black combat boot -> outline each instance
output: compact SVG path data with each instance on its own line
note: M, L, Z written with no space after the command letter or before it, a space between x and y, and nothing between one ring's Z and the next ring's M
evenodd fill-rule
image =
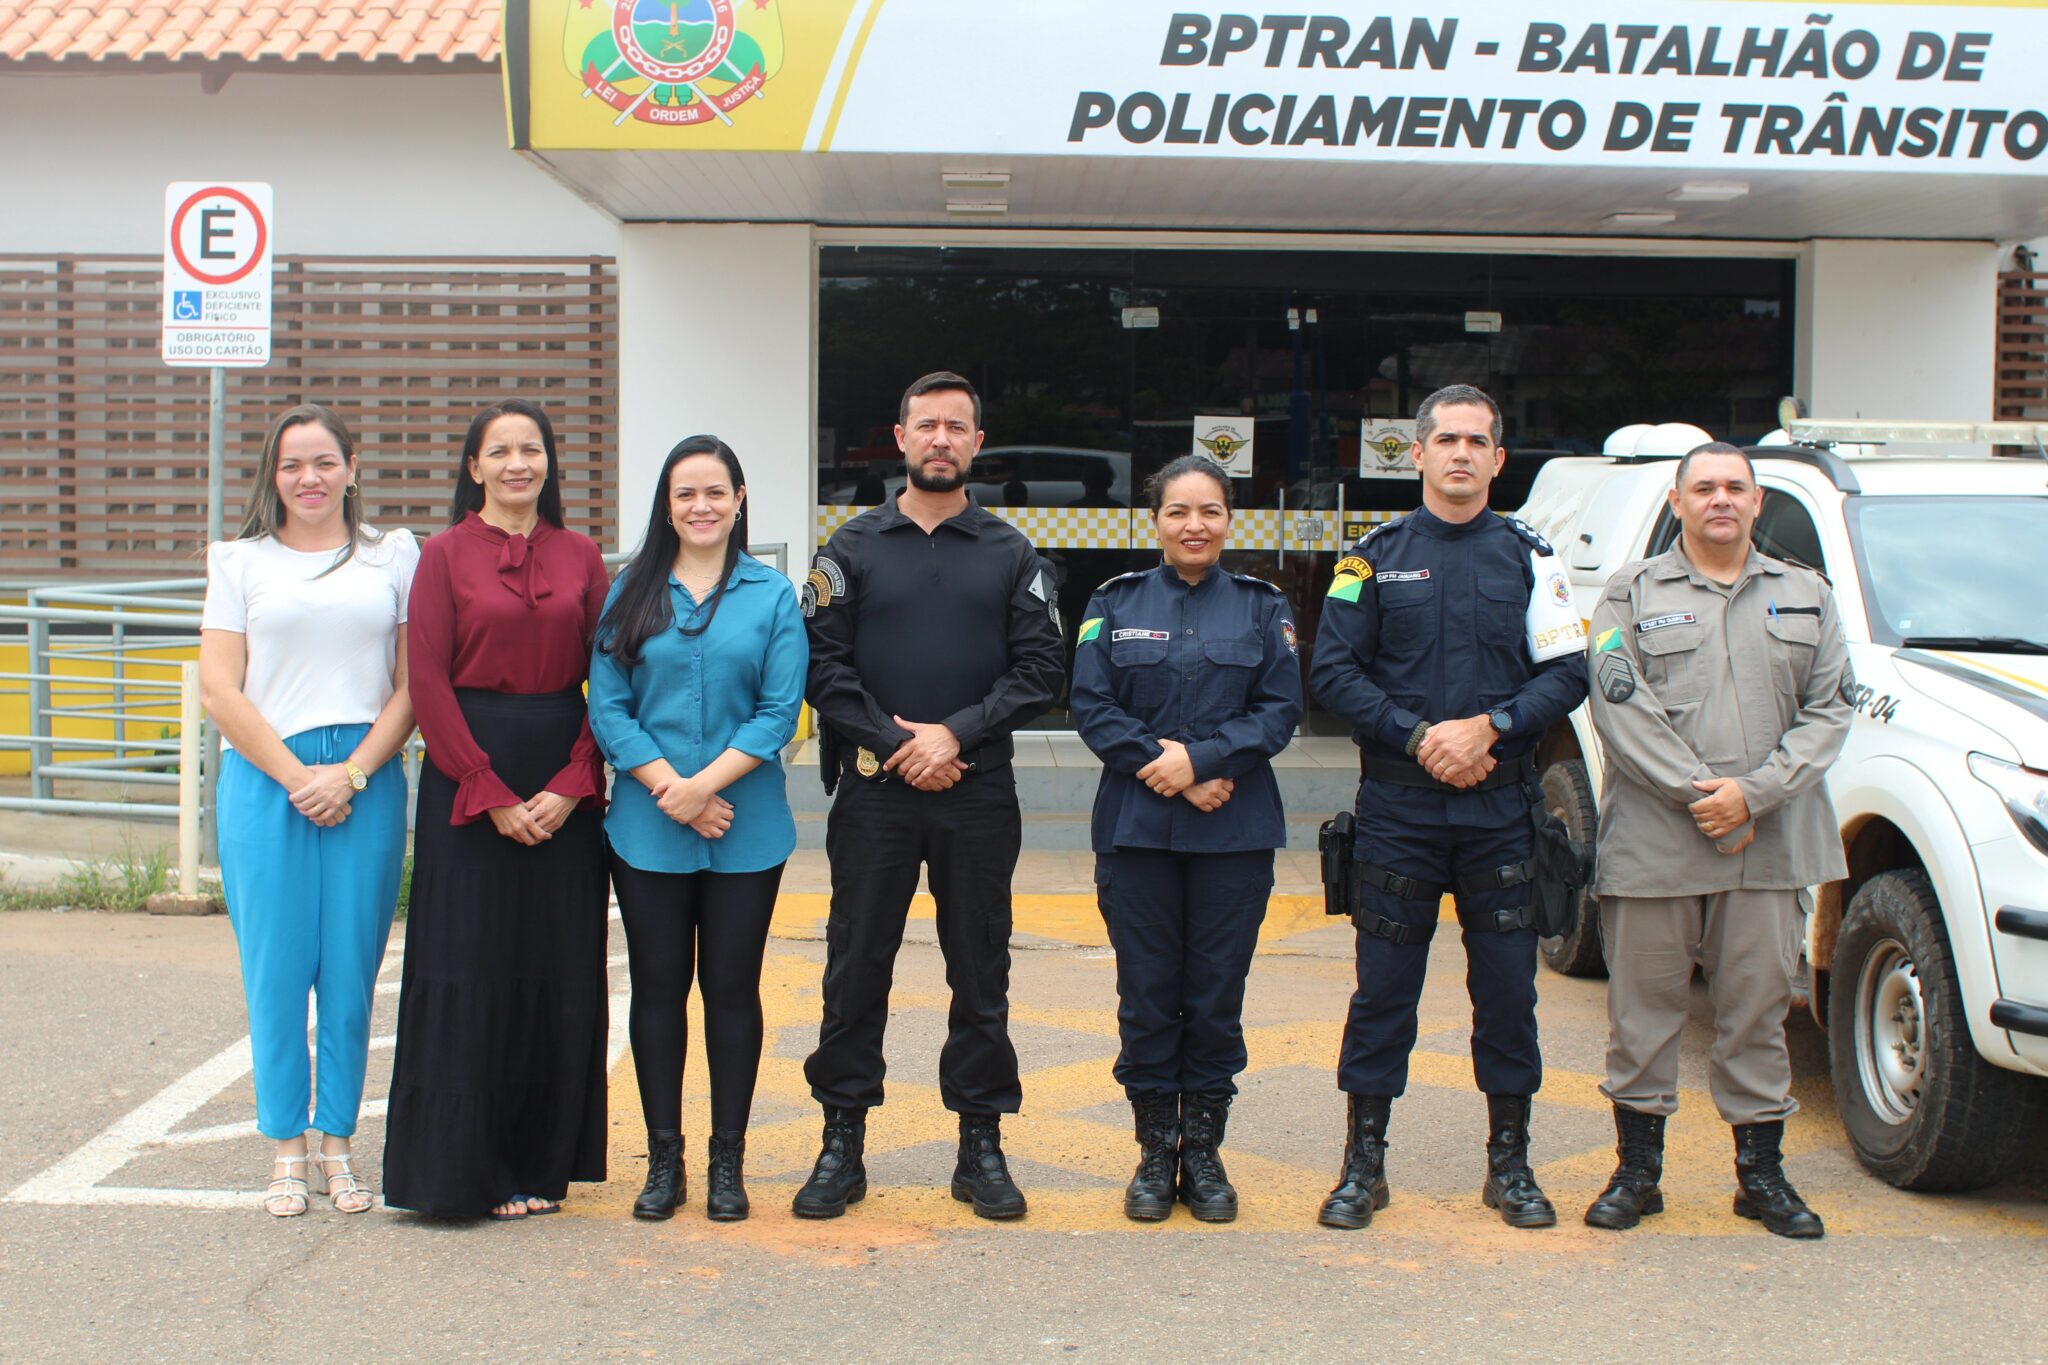
M1318 1217L1321 1225L1343 1229L1360 1229L1369 1225L1376 1210L1387 1207L1390 1192L1384 1175L1386 1135L1390 1114L1391 1096L1348 1095L1348 1128L1339 1183L1324 1200Z
M1487 1145L1488 1172L1481 1196L1486 1207L1498 1209L1505 1224L1520 1228L1541 1228L1556 1225L1556 1211L1538 1186L1528 1161L1528 1124L1533 1100L1526 1096L1488 1095L1489 1129Z
M1027 1209L1025 1197L1012 1180L1000 1145L1000 1115L960 1115L960 1132L958 1158L951 1185L953 1199L972 1204L975 1215L991 1220L1008 1220L1023 1217Z
M750 1205L743 1181L743 1164L745 1148L744 1130L716 1130L710 1136L706 1197L707 1217L714 1221L738 1221L749 1217Z
M1136 1139L1141 1148L1141 1159L1123 1197L1126 1217L1141 1222L1163 1221L1170 1216L1175 1201L1176 1175L1180 1138L1179 1096L1155 1095L1132 1099Z
M1660 1213L1665 1209L1660 1187L1666 1118L1615 1104L1613 1108L1617 1138L1616 1147L1618 1163L1604 1190L1588 1208L1583 1221L1590 1226L1620 1231L1636 1226L1644 1216Z
M860 1202L868 1191L863 1157L866 1110L826 1108L820 1152L811 1174L792 1201L792 1212L800 1218L823 1219L841 1217L848 1204Z
M678 1131L648 1130L649 1166L645 1186L632 1207L633 1217L645 1220L666 1220L672 1217L677 1206L685 1201L686 1179L682 1164L683 1137Z
M1218 1223L1235 1221L1238 1211L1237 1193L1230 1183L1218 1150L1224 1138L1232 1095L1220 1092L1185 1093L1182 1097L1182 1134L1179 1158L1179 1196L1198 1220Z
M1806 1205L1783 1174L1781 1145L1784 1123L1779 1121L1734 1126L1738 1188L1732 1207L1736 1215L1761 1221L1770 1233L1791 1239L1815 1239L1824 1236L1824 1223Z

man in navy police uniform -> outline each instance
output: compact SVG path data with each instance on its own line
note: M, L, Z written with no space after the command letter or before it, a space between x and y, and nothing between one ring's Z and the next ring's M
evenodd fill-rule
M1422 474L1423 507L1369 533L1340 563L1326 598L1310 669L1310 687L1323 705L1352 724L1364 770L1356 810L1357 980L1343 1041L1338 1080L1350 1103L1343 1170L1319 1217L1332 1228L1363 1228L1387 1201L1384 1157L1390 1105L1405 1089L1428 953L1443 893L1454 892L1468 961L1474 1072L1489 1101L1488 1170L1481 1197L1513 1227L1551 1226L1556 1215L1528 1167L1528 1119L1541 1074L1535 1010L1531 799L1536 795L1533 750L1549 726L1583 701L1587 690L1582 647L1567 647L1540 664L1527 625L1533 596L1571 594L1547 544L1525 525L1488 509L1489 486L1505 464L1498 405L1478 388L1458 384L1432 393L1418 408L1412 458Z

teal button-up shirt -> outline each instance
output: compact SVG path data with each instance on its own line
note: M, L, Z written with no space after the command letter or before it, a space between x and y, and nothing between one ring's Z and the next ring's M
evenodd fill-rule
M668 873L761 871L786 861L796 844L780 754L795 732L808 664L808 643L793 587L783 575L742 553L711 625L698 636L683 633L704 611L671 574L669 580L673 625L642 644L640 663L628 668L601 647L594 649L589 676L588 716L599 746L617 773L605 827L613 849L627 864L641 870ZM735 808L731 825L721 839L709 840L666 816L630 770L663 757L685 778L699 771L729 748L760 758L761 765L719 793ZM607 612L620 593L624 574L607 595Z

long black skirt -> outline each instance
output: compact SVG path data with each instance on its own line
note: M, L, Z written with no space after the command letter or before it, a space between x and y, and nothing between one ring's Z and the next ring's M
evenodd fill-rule
M395 1207L450 1217L476 1217L520 1194L560 1200L569 1182L605 1179L608 883L601 812L577 809L549 841L529 848L499 834L487 817L461 827L449 824L457 786L429 763L423 765L416 818L415 852L383 1170L384 1200ZM585 714L580 692L522 696L459 689L458 698L472 734L506 784L521 795L534 795L565 765Z

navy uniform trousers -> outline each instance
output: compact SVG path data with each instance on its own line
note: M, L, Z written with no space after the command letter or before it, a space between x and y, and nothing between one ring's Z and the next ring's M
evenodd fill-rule
M1471 1048L1476 1083L1483 1093L1527 1096L1540 1089L1542 1071L1535 1016L1537 936L1527 927L1500 932L1491 927L1495 912L1523 910L1533 904L1531 887L1526 884L1456 895L1468 965L1467 986L1473 1009ZM1496 868L1530 858L1534 834L1525 806L1504 824L1477 826L1417 822L1412 815L1412 788L1364 781L1356 813L1355 858L1399 875L1450 887L1459 873ZM1350 1004L1339 1069L1339 1088L1350 1094L1400 1096L1406 1089L1409 1055L1417 1039L1417 1013L1431 944L1398 944L1363 931L1357 934L1357 986ZM1423 926L1438 921L1439 899L1407 899L1370 885L1362 891L1362 908L1402 926Z
M1197 1092L1236 1093L1234 1079L1248 1064L1241 1019L1246 981L1274 882L1274 852L1269 849L1232 852L1193 853L1154 849L1121 848L1097 855L1097 898L1116 957L1121 1049L1113 1074L1130 1098Z

